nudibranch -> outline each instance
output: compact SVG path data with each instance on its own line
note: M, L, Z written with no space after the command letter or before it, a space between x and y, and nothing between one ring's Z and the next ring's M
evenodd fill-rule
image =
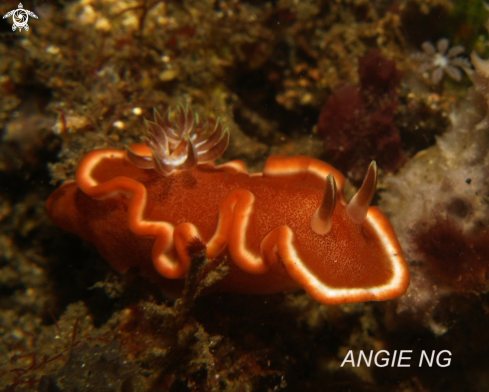
M146 135L143 143L131 145L127 150L101 149L90 152L81 160L76 172L75 180L64 184L51 195L47 202L47 213L56 224L94 244L102 256L117 270L123 272L135 267L144 275L165 284L184 279L190 262L188 247L197 238L206 245L207 258L212 261L227 256L231 271L215 285L216 290L255 294L264 294L303 288L313 299L325 304L338 304L397 298L405 292L409 284L409 271L397 238L389 221L377 207L369 206L376 189L378 171L374 161L369 167L365 179L357 194L347 203L343 194L344 178L340 172L324 162L304 156L288 157L272 156L267 160L263 173L249 174L244 163L236 160L217 166L212 162L223 153L229 143L229 134L218 120L202 121L188 109L180 108L163 116L155 111L155 121L146 121Z

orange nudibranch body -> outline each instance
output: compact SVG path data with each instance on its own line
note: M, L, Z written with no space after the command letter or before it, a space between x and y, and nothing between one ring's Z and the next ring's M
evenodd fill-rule
M243 162L235 161L219 166L212 164L197 165L194 169L162 175L153 168L141 168L130 162L125 151L104 149L92 151L83 158L77 170L75 182L66 183L54 192L47 201L48 214L57 225L93 243L104 258L117 270L123 272L135 266L149 278L184 279L190 261L187 249L190 242L197 237L207 246L207 256L209 260L228 255L231 272L215 286L217 290L254 294L262 294L304 288L313 299L325 304L337 304L396 298L405 292L409 284L409 272L396 236L388 220L377 207L365 207L366 215L362 223L355 222L348 213L343 191L344 176L330 165L308 157L270 157L262 173L249 175ZM311 220L315 213L322 218L330 214L328 226L321 235L312 227ZM144 144L130 146L142 156L150 156L151 152ZM322 202L330 205L330 210L317 213Z

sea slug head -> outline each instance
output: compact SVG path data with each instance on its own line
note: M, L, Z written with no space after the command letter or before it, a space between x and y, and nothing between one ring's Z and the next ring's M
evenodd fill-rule
M170 175L177 170L190 170L201 164L213 161L221 156L227 148L229 141L229 131L223 127L221 121L210 118L203 121L189 108L181 105L174 111L168 109L163 116L155 109L154 114L154 121L145 120L146 128L145 136L143 138L145 145L151 151L152 157L138 151L136 145L129 147L127 153L127 159L137 167L145 169L154 169L165 175Z
M335 304L361 302L374 300L383 301L398 297L405 293L409 284L409 270L393 228L383 213L377 207L369 206L376 190L378 173L376 162L371 162L362 185L347 205L343 192L343 176L333 171L327 175L322 199L312 214L309 205L308 209L310 234L301 229L289 235L290 241L286 246L280 248L282 259L290 275L317 301L326 304Z

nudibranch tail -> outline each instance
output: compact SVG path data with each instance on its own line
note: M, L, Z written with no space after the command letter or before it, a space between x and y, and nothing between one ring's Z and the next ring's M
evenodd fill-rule
M356 223L361 224L365 221L371 201L375 193L377 185L378 173L376 162L372 161L368 168L365 178L360 188L350 201L347 207L348 216Z
M336 204L336 183L332 172L327 176L326 181L325 188L322 202L319 208L315 212L312 218L311 223L311 227L316 234L325 235L331 230L333 221L332 222L332 217Z
M204 121L200 121L198 116L192 110L181 105L173 113L169 108L164 116L155 109L154 114L154 121L145 120L146 129L143 141L152 153L152 157L140 154L132 149L127 150L127 160L141 169L155 169L165 176L180 170L191 170L199 164L210 162L220 157L226 149L229 143L229 131L222 126L221 120L208 119Z

